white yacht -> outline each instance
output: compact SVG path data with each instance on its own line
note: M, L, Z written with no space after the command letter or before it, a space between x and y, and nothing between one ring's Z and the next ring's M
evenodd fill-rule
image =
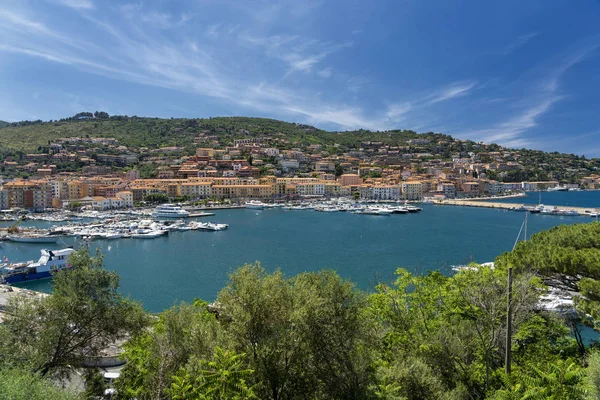
M164 204L157 207L152 214L153 217L158 218L187 218L190 214L189 212L184 210L182 207L172 204Z
M265 205L265 204L259 201L253 200L245 203L245 208L250 209L256 209L260 210L264 209Z

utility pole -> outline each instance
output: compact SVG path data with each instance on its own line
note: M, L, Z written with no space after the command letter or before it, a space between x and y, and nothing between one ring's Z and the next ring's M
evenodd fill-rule
M506 339L505 370L506 374L511 374L511 355L512 339L511 341L512 333L512 315L511 311L512 295L512 268L513 267L509 266L508 271L508 301L507 308L506 335Z

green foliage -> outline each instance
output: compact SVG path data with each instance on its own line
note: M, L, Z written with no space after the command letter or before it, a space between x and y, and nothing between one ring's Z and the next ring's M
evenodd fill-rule
M589 400L596 400L600 399L600 352L596 351L592 351L589 355L587 360L588 366L586 370L587 375L586 379L587 383L587 388L589 392Z
M142 199L146 202L152 203L156 203L160 204L162 203L166 203L169 201L169 197L165 194L159 193L155 194L150 194L146 196Z
M192 305L183 303L159 314L149 329L135 336L125 345L123 357L127 360L127 365L123 368L120 379L116 381L117 390L127 398L163 398L171 386L173 377L193 358L200 359L206 359L210 358L217 343L227 344L227 340L222 337L215 315L208 312L206 303L199 301Z
M496 261L499 266L514 265L518 270L539 272L542 276L555 279L574 290L578 291L584 296L575 298L578 310L584 315L588 315L595 321L600 321L600 266L600 223L593 222L584 224L560 225L534 235L527 241L519 242L512 252L502 254Z
M4 360L12 364L25 366L44 375L65 376L71 368L83 365L86 360L97 355L110 344L142 329L145 324L146 317L140 305L124 298L118 291L119 277L114 273L101 268L103 258L90 256L85 248L72 254L69 259L74 268L57 272L54 278L54 292L52 296L30 298L19 296L12 298L7 307L6 319L0 329L0 351Z
M84 380L85 388L83 395L85 399L96 399L104 395L105 389L107 388L107 384L102 374L99 369L95 368L87 368L84 372L82 376Z
M75 400L79 398L74 392L55 386L53 382L29 371L22 368L2 368L0 371L0 399L13 400Z
M503 376L502 381L504 387L493 394L492 398L496 400L522 399L541 400L582 400L586 398L587 391L584 384L585 376L585 370L576 363L570 360L557 360L555 363L531 366L525 371L515 371L511 377Z
M177 375L173 377L173 383L169 392L173 400L220 400L224 399L241 400L256 398L252 389L247 385L246 381L252 375L253 371L246 368L245 354L236 354L230 351L226 351L216 346L212 360L199 360L195 358L191 359L186 366L179 371Z
M264 399L299 398L368 398L374 379L374 362L375 328L369 315L364 312L366 298L350 283L343 280L334 272L306 273L288 280L279 270L269 275L259 264L243 266L230 275L230 282L218 295L218 303L223 311L219 317L227 334L231 336L235 350L248 354L250 368L255 371L257 396Z

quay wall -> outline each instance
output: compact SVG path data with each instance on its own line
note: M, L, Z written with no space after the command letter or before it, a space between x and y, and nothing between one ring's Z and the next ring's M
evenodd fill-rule
M533 204L507 203L497 202L465 200L438 200L433 202L434 204L439 205L464 206L503 209L511 210L525 206L536 206ZM597 213L598 209L589 207L558 206L549 205L543 205L548 208L552 208L556 207L559 209L576 211L583 214L586 211L593 211Z

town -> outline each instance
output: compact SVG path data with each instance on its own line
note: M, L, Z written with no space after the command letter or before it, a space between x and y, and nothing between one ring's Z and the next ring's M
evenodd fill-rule
M5 157L1 165L4 175L0 198L0 209L26 209L34 211L63 208L74 209L82 207L99 210L128 208L149 203L172 201L241 201L253 199L269 201L317 198L345 197L358 200L395 200L452 199L509 196L528 191L598 189L600 185L600 174L581 175L586 169L572 170L580 176L569 183L555 179L532 181L516 181L510 177L517 177L525 167L519 150L504 149L498 146L461 140L442 135L408 139L403 146L390 145L380 141L362 141L357 149L336 143L329 145L292 142L283 134L275 132L258 136L241 129L228 138L208 129L199 131L193 138L193 146L137 147L124 145L112 137L69 137L54 139L39 152ZM475 151L457 151L441 156L442 150L467 148ZM65 164L78 167L65 169ZM436 155L429 151L437 147Z

